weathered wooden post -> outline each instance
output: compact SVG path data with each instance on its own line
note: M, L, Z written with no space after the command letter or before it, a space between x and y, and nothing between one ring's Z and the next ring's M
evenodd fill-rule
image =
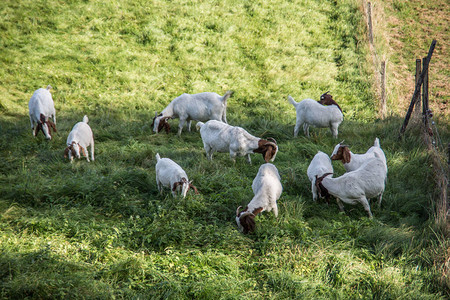
M431 135L432 135L432 131L429 127L429 120L430 114L429 116L428 91L428 69L424 69L425 74L423 80L422 95L422 99L423 103L422 108L423 120L425 132L427 132ZM428 63L427 61L427 57L426 57L422 59L423 63L423 67L424 66Z
M386 70L386 65L385 61L382 61L381 64L381 68L380 72L381 78L381 114L382 118L385 118L386 116L386 86L385 82Z
M416 59L416 68L415 81L416 86L419 79L421 71L421 59ZM419 94L417 100L415 104L415 110L417 114L419 114L421 110L421 101L422 101L420 93Z
M371 2L368 2L368 9L367 7L368 15L368 33L369 41L373 46L373 33L372 24L371 7Z
M405 131L407 126L417 98L420 93L420 86L422 85L425 74L428 69L429 64L436 44L436 40L433 40L428 53L426 61L424 62L423 69L420 76L415 88L410 105L405 118L404 122L402 126L399 134L399 138L402 136Z

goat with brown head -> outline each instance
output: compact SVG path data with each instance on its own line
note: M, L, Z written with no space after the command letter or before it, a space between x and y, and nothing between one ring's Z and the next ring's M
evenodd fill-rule
M262 139L258 141L258 148L252 151L255 153L261 153L266 163L275 159L278 149L277 143L276 143L275 139L269 137L266 141Z
M319 103L323 105L336 105L342 113L342 110L335 100L333 100L332 95L328 94L329 92L328 90L327 92L321 95Z
M256 226L255 219L256 215L263 211L263 207L260 207L252 211L253 212L248 211L248 207L244 208L246 209L242 211L239 210L243 207L239 206L236 211L236 222L238 226L239 230L240 230L245 234L251 233L254 232Z
M161 131L163 129L165 129L166 133L169 133L170 131L170 124L166 121L173 118L170 116L163 116L162 113L158 115L156 111L155 113L155 117L153 119L151 126L153 128L153 132L157 133Z
M42 114L40 114L40 119L35 129L35 130L34 134L35 136L41 131L48 140L51 140L52 136L51 131L52 128L54 132L57 132L55 124L49 119L47 118Z
M331 158L333 160L340 160L345 164L350 163L351 159L351 153L349 149L349 146L347 145L341 144L344 142L341 142L337 148L337 151L335 150L332 155Z
M318 196L321 198L325 198L328 204L329 202L330 195L327 189L323 186L322 182L325 177L334 174L332 173L326 173L319 177L316 174L315 178L315 182L316 188L318 192Z

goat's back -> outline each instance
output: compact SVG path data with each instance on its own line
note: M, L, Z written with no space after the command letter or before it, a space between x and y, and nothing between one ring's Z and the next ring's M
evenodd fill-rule
M54 115L55 111L54 107L54 103L51 94L48 89L40 88L34 92L32 96L29 101L29 114L36 120L40 120L40 113L44 114L44 116L49 117L50 115Z
M329 127L331 123L341 123L343 120L343 115L339 108L335 105L324 106L316 101L308 98L298 102L295 106L297 114L297 118L299 118L305 122L309 124L313 125L317 127Z
M213 92L202 92L204 93L192 94L183 94L179 96L172 101L174 115L181 116L186 114L190 117L188 118L199 121L207 121L211 119L217 120L221 120L222 113L226 106L224 102L222 101L223 97Z
M277 169L273 164L269 163L264 163L266 164L261 165L257 174L253 181L252 185L252 189L255 195L262 192L271 195L275 195L276 200L280 197L282 190L281 179L279 173Z
M218 151L223 151L225 152L229 150L230 141L230 137L234 129L234 127L222 122L214 120L211 120L203 124L200 129L200 133L204 144L206 144Z
M91 127L85 122L77 122L73 127L67 138L67 145L71 145L72 141L78 142L85 146L89 145L93 138L93 133Z
M329 156L325 153L321 151L317 151L319 152L315 155L307 169L307 175L310 181L314 180L316 175L319 177L326 173L333 173L333 169L331 160Z

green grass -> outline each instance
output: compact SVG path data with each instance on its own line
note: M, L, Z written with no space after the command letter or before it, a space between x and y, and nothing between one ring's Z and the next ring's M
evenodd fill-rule
M304 0L261 3L234 1L153 1L4 1L0 3L0 154L0 299L53 298L284 299L288 298L341 299L436 299L449 297L449 288L443 284L434 260L448 245L442 234L433 230L432 201L436 195L430 160L413 127L402 142L396 139L402 119L395 116L383 121L377 120L369 68L365 65L367 50L359 1L320 1ZM175 136L178 120L172 121L172 133L152 134L150 124L155 111L160 111L179 94L212 91L221 94L230 89L236 92L228 102L228 122L243 127L256 136L274 137L281 147L275 163L282 177L283 193L278 203L279 218L267 212L257 217L257 231L246 236L238 232L234 217L236 206L247 204L252 199L251 183L264 159L255 153L252 166L240 157L234 165L227 154L216 154L213 162L206 159L198 131ZM346 206L346 214L340 213L336 204L312 203L306 169L318 149L330 154L336 142L327 130L312 129L312 138L292 138L296 112L286 99L290 93L297 101L307 97L316 99L328 89L344 110L345 120L340 129L339 141L345 139L354 152L365 152L378 135L388 160L389 177L381 209L373 206L374 219L368 219L361 206ZM56 107L58 132L49 143L40 135L33 139L29 125L27 103L35 89L51 84ZM199 190L199 196L189 192L186 199L173 198L168 190L158 195L154 167L157 152L176 161L184 168ZM72 164L62 158L66 139L71 127L85 115L89 116L96 143L96 162L76 161ZM336 173L341 174L345 171L340 163L334 163Z

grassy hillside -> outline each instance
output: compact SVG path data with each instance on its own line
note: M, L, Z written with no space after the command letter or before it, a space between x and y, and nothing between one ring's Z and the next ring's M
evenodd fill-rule
M437 299L448 297L450 293L433 261L449 243L431 225L432 200L436 193L429 159L419 139L410 133L402 143L396 139L401 119L396 117L382 121L377 119L360 1L272 1L266 4L236 1L6 1L0 2L0 154L0 298L7 298L235 298L258 299L315 298ZM222 94L228 89L235 92L228 102L228 123L243 127L256 136L276 138L280 150L274 163L281 174L284 191L278 203L279 217L267 212L257 217L257 231L249 236L238 232L234 219L236 207L247 204L252 199L251 183L263 161L261 155L254 155L252 166L240 157L234 165L227 154L217 154L212 162L206 159L199 133L195 131L176 136L177 119L173 121L170 135L152 133L150 123L155 111L160 111L179 94L210 91ZM339 141L344 138L354 152L365 152L379 136L388 161L389 177L381 209L373 206L374 219L368 219L361 205L346 206L346 213L340 213L336 204L313 203L305 170L318 149L330 154L336 143L326 129L312 129L312 138L292 138L296 112L287 101L287 94L299 101L307 96L317 100L328 89L344 110L345 120L340 129ZM49 142L40 135L33 139L29 125L27 102L35 89L51 84L57 115L58 134ZM157 152L178 162L193 180L200 194L189 193L187 199L173 198L168 191L159 196L156 185L154 167ZM66 139L71 127L85 115L89 116L96 143L96 162L77 161L72 164L62 158ZM334 162L335 174L343 174L345 168Z

